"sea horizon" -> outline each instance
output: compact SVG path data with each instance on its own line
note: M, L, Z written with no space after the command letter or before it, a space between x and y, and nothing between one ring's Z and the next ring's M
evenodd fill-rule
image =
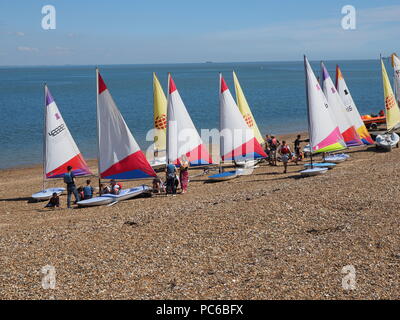
M146 139L147 132L153 127L153 118L152 73L156 71L165 93L167 73L171 72L179 91L197 130L218 128L219 117L218 86L218 73L222 72L234 97L235 95L231 71L235 70L256 121L263 136L267 133L276 135L307 131L306 106L303 60L282 62L230 62L159 64L131 64L97 65L115 101L130 129L143 151L152 143ZM0 68L0 109L3 115L4 125L0 127L0 136L8 138L1 140L0 169L31 166L42 162L43 106L43 83L47 84L70 131L84 157L88 159L96 159L96 102L94 65L66 65L62 66L9 66ZM376 113L383 108L383 93L379 60L324 60L334 81L336 64L340 65L343 73L360 113ZM310 61L316 75L320 72L319 61Z

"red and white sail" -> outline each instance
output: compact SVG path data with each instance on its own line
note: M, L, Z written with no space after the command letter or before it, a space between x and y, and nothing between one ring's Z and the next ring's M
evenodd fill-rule
M96 70L97 76L97 87L98 91L97 102L98 147L98 157L100 177L106 179L126 179L126 180L147 178L156 176L156 174L150 165L125 122L98 70Z
M253 129L249 128L236 104L224 79L220 73L220 92L219 96L220 104L220 154L223 161L230 160L243 160L261 158L266 156L265 152L255 137Z
M169 89L167 108L167 162L179 165L182 157L184 157L189 161L191 165L207 165L212 163L212 159L197 131L190 117L170 74L168 77Z
M45 128L44 132L45 136L44 141L44 169L46 178L61 178L67 171L67 167L71 165L73 173L77 176L92 174L80 152L49 90L45 84Z
M334 84L326 68L323 63L321 63L323 91L330 106L330 110L339 127L341 133L347 146L359 146L363 144L357 132L355 127L352 123L349 116L350 110L347 109L338 93Z

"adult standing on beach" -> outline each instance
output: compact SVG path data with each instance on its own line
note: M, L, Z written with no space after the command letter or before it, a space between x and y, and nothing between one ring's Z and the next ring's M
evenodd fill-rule
M301 142L304 142L304 140L301 140L301 135L299 134L294 142L294 143L295 160L294 161L297 166L297 162L302 159L300 159L301 154L300 147Z
M271 142L269 143L271 158L271 165L276 166L277 166L277 150L280 144L278 140L277 140L275 136L271 136Z
M265 141L264 146L265 146L264 150L265 148L265 153L266 153L268 157L268 161L270 162L270 145L269 147L271 140L268 134L267 133L265 137Z
M66 183L67 187L67 207L70 208L71 208L71 195L74 194L75 198L75 203L79 201L80 199L76 188L75 181L75 176L73 172L72 173L72 168L73 167L69 166L67 168L67 173L64 174L64 182Z
M182 192L182 194L186 193L187 191L189 180L189 170L188 172L189 165L188 161L184 160L185 161L182 161L179 172L180 177L180 181Z
M287 171L287 166L291 152L290 148L287 144L286 141L282 141L282 145L280 146L278 151L281 156L284 167L284 172L282 173L286 173Z

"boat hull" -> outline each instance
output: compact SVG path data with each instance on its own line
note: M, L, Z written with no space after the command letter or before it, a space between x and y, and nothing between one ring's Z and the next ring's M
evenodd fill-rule
M130 199L140 195L144 193L151 193L151 188L147 186L143 185L143 186L127 189L121 190L120 194L116 195L111 194L107 194L97 197L90 199L80 201L77 203L79 207L83 207L100 206L110 204L110 203L122 201Z
M391 151L393 147L397 146L399 143L400 138L398 134L394 133L390 133L392 134L388 134L378 135L376 138L376 142L377 148L379 148L386 151Z
M236 170L234 171L228 171L224 172L209 176L208 179L211 181L224 181L233 179L239 176L239 174Z
M300 172L302 176L308 177L311 176L315 176L323 174L327 172L328 170L328 168L315 167L313 168L307 169Z
M42 201L49 200L52 196L54 192L58 194L56 195L61 195L67 189L63 188L49 188L36 193L35 193L31 195L32 198L37 201Z

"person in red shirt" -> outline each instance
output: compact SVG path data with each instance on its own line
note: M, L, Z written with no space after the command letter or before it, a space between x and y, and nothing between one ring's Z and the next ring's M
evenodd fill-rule
M279 153L281 156L284 167L284 172L282 173L286 173L287 171L287 166L289 159L291 156L291 151L289 146L287 145L286 141L282 141L282 143L280 147L279 148Z

